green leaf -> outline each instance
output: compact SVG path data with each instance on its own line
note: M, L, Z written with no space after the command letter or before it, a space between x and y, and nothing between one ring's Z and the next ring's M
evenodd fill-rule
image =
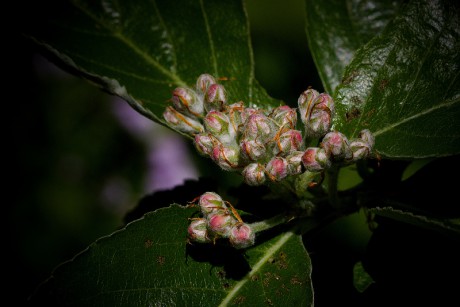
M249 249L245 253L220 244L191 245L186 243L186 230L189 223L189 218L197 216L197 209L173 205L147 214L143 218L128 224L125 228L97 241L70 261L58 267L32 298L32 302L48 306L52 303L61 306L213 306L239 304L245 306L263 306L264 304L302 306L311 306L313 301L310 258L305 250L300 236L291 232L283 233Z
M280 104L266 94L254 78L254 63L249 35L248 23L242 2L238 0L227 1L207 0L151 1L126 1L106 0L102 1L78 0L71 1L67 0L50 3L36 3L36 7L29 9L34 12L22 33L41 46L47 56L75 74L84 77L97 84L107 91L123 98L138 111L157 122L164 123L162 114L171 96L171 91L177 86L195 86L196 78L203 73L209 73L218 78L223 78L228 81L221 81L226 87L230 102L244 101L246 105L272 106Z
M363 293L374 281L370 275L365 270L361 261L359 261L354 265L353 270L353 283L354 287L359 291L357 292Z
M398 1L383 0L379 1L365 0L328 0L324 1L306 0L306 28L309 46L324 87L326 92L332 94L341 81L345 67L350 63L356 50L366 43L383 29L387 24L395 15L400 5Z
M460 152L460 120L460 81L459 77L460 65L460 17L459 10L454 1L412 1L405 7L403 12L376 37L358 51L353 60L344 73L344 80L335 93L337 112L334 123L334 129L338 129L349 137L356 137L362 129L370 129L376 136L376 148L382 156L392 158L418 158L451 155Z
M397 209L393 207L389 206L381 207L370 208L367 212L390 218L417 226L426 228L432 230L460 239L460 228L456 220L443 219L439 219L426 216L422 215L415 214L409 211L405 210ZM401 204L395 203L396 207Z

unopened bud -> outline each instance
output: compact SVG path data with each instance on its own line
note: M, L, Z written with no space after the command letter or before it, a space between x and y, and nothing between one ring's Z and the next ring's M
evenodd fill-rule
M231 171L236 169L240 167L239 162L240 164L240 152L238 146L227 146L221 143L215 146L212 153L211 157L215 163L219 165L223 170Z
M305 124L309 123L308 122L311 111L314 105L313 102L319 95L319 92L313 89L308 89L301 94L298 99L298 108L302 122Z
M249 247L255 244L255 234L251 227L247 224L243 223L245 224L238 224L232 227L229 236L229 240L233 247L237 249L241 249Z
M274 137L277 130L275 125L272 119L268 118L266 115L261 112L256 112L248 117L244 125L243 130L243 137L250 139L254 139L258 138L259 141L263 143L267 142Z
M194 143L195 147L199 153L200 154L204 156L208 156L211 155L216 142L218 142L213 136L212 134L196 134L194 139Z
M297 114L296 110L286 105L282 105L284 106L275 107L277 108L273 109L269 116L271 118L277 123L280 128L287 130L291 129L295 129L297 121Z
M218 139L225 144L233 143L235 138L236 132L233 127L230 123L228 116L224 113L219 111L213 110L208 113L204 119L204 123L206 130L214 135Z
M240 151L243 158L247 161L258 161L264 158L267 154L266 147L256 139L244 139L240 141Z
M367 129L365 129L361 131L358 139L355 139L350 142L350 146L351 150L353 153L353 161L355 161L368 158L371 154L375 143L375 139L372 133Z
M266 170L271 181L279 181L285 178L288 174L288 165L287 160L281 157L274 157L269 161L265 167Z
M302 162L306 169L311 172L318 172L328 168L332 165L329 159L329 156L326 151L322 148L313 147L309 147L304 153L302 157Z
M168 106L164 112L163 117L169 126L179 131L190 134L195 134L200 133L204 131L204 127L200 122L181 113L176 110L172 107Z
M188 237L191 241L199 243L207 243L211 242L210 238L208 237L207 224L207 220L203 218L199 218L201 219L196 219L192 221L188 228Z
M203 102L194 91L188 88L178 87L172 92L172 96L171 100L173 104L175 109L183 114L190 116L199 118L203 116L204 108Z
M242 173L244 180L248 185L253 186L257 186L261 185L265 182L266 178L265 173L265 169L263 165L258 163L250 163L243 169Z
M207 225L209 233L214 237L216 236L221 237L228 237L230 233L231 229L237 222L235 218L227 212L221 213L223 212L220 212L209 215L207 219L208 223Z
M290 175L294 175L302 173L302 157L305 153L302 151L293 151L285 158L287 162L288 166L288 174Z
M214 77L209 74L201 74L197 79L196 85L196 89L198 93L200 93L203 98L206 93L207 93L208 89L212 84L216 84L216 81Z
M272 151L274 155L284 154L284 155L288 154L293 151L297 151L301 147L302 139L302 135L300 131L291 129L286 131L279 136L275 136L274 140L271 143L273 148Z
M352 159L353 156L348 140L345 135L337 131L333 131L326 134L322 140L320 146L322 148L336 161L340 161L344 160L348 161Z
M305 132L308 137L322 137L328 132L329 132L332 125L332 119L335 109L333 100L331 96L325 93L322 93L312 102L313 106L310 111L310 114L307 114L305 125Z
M205 97L205 108L208 112L212 110L222 111L223 110L226 103L227 102L226 93L224 86L220 84L211 84L207 90Z
M216 193L212 192L206 192L200 196L199 203L199 205L204 216L206 216L212 213L216 212L216 210L224 210L227 208L223 200L222 200L221 196Z

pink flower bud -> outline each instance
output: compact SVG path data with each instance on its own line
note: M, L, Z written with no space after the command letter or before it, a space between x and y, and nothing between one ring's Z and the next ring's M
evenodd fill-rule
M228 237L230 233L231 229L238 221L231 215L227 212L218 212L212 214L208 216L207 220L208 224L207 223L207 228L211 236L216 237L216 236L221 237Z
M333 131L326 134L322 140L320 147L324 149L335 161L340 161L344 160L348 161L352 159L353 155L349 145L348 139L341 132Z
M208 156L212 154L212 151L216 143L216 142L220 142L214 138L212 134L196 134L194 139L194 143L195 147L199 153L200 154L204 156Z
M313 147L309 147L304 153L302 157L302 162L306 169L311 172L318 172L328 168L332 165L329 159L329 156L326 151L322 148Z
M306 122L304 122L305 126L305 132L308 137L314 137L318 138L324 136L328 132L329 132L332 125L332 118L335 110L334 103L332 97L325 93L322 93L316 97L314 101L312 102L313 106L311 109L309 114L306 114Z
M212 153L211 157L215 163L219 165L223 170L231 171L239 168L240 158L240 152L238 146L227 146L221 143L215 146Z
M209 74L201 74L197 79L196 85L196 89L199 94L204 97L204 96L207 92L209 87L213 84L216 84L216 79L215 81L214 77Z
M247 224L238 224L234 226L231 229L229 236L229 240L232 245L233 246L237 249L241 249L249 247L255 244L255 234L251 227Z
M290 175L294 175L302 173L302 157L305 153L302 151L293 151L285 158L288 164L288 174Z
M297 115L296 110L286 105L285 105L274 108L272 111L268 116L274 120L278 125L279 127L287 130L290 129L295 129L297 121Z
M243 158L247 161L258 161L264 158L265 157L267 153L266 148L263 144L256 140L250 139L244 139L240 141L240 151Z
M206 192L200 196L199 203L199 205L204 216L206 216L212 213L216 212L216 210L223 210L227 209L227 208L224 202L221 197L217 193L211 192Z
M365 129L360 132L359 138L351 141L350 144L351 151L353 152L353 161L356 161L360 159L364 159L368 158L371 154L375 143L375 139L373 135L368 129Z
M285 178L288 174L288 164L286 160L284 158L280 157L274 157L269 161L265 167L266 170L268 174L269 179L273 181L279 181Z
M260 111L249 116L244 125L242 133L244 138L250 139L254 139L258 138L258 142L265 143L274 137L277 131L276 126L272 119L268 118L268 117Z
M175 129L184 133L193 134L200 133L204 131L204 127L200 122L181 113L176 110L172 107L168 106L164 112L163 116L166 122L170 127Z
M266 178L265 174L265 170L264 166L258 163L250 163L252 164L248 164L243 170L242 173L244 180L248 185L253 186L257 186L261 185L265 182Z
M201 219L196 219L192 221L188 228L188 237L192 242L203 243L207 243L211 242L210 238L208 237L207 224L207 220L203 218L199 218Z
M194 91L188 88L178 87L172 92L172 96L171 100L175 109L181 113L190 116L199 118L203 116L204 108L203 102Z
M371 151L375 144L375 138L373 134L367 129L365 129L361 131L359 137L362 141L366 142L370 149L371 149Z
M205 96L205 108L208 112L212 110L222 111L223 110L226 103L227 102L226 93L224 86L220 84L211 84L208 89Z
M308 89L301 94L298 99L298 108L302 122L305 124L309 121L309 116L314 105L313 102L319 95L318 91L317 91L313 89Z
M291 129L286 131L279 136L275 136L274 140L271 143L272 153L275 155L286 155L293 151L297 151L301 147L302 141L302 135L300 131Z
M236 132L233 127L230 123L228 116L224 113L219 111L213 110L208 113L204 119L204 123L206 130L212 134L223 143L226 144L233 143L236 136Z

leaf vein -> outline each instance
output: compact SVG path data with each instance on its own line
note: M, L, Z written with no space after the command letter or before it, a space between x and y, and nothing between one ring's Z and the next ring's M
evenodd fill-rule
M213 64L214 74L215 76L219 76L218 69L216 54L213 38L212 37L211 28L209 24L208 16L207 15L204 7L203 0L200 0L200 4L201 10L205 24L207 34L210 46L211 52L212 66Z

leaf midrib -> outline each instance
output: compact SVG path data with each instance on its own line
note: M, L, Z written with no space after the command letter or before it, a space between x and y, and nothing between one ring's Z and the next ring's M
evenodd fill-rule
M176 74L172 73L133 42L120 31L117 31L112 27L104 22L96 16L82 6L78 4L78 1L73 1L74 6L78 9L103 27L108 31L116 38L130 48L150 65L161 73L167 77L177 85L180 86L186 86L186 83Z

